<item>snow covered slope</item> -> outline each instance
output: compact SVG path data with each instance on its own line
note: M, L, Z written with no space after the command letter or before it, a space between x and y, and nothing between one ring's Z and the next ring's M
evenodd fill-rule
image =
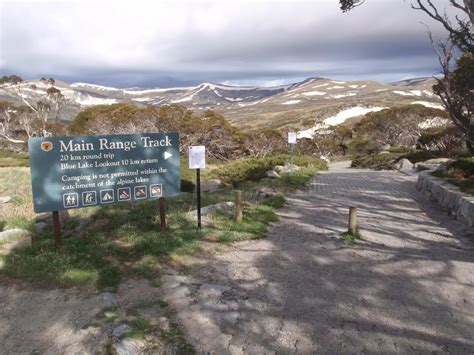
M321 78L309 78L301 82L277 87L233 86L210 83L205 83L191 87L163 88L118 88L86 83L68 83L56 81L54 86L61 91L66 100L65 119L71 119L81 110L94 105L107 105L124 102L133 103L143 106L155 106L177 104L185 106L198 112L208 109L213 109L223 114L234 123L244 128L255 129L262 127L271 127L296 126L303 129L306 121L327 122L338 122L343 119L340 113L345 111L397 106L418 103L426 106L440 108L440 101L431 91L433 79L421 78L388 84L371 81L339 81ZM21 103L20 92L27 100L35 101L45 95L50 85L37 79L16 85L0 84L0 99Z

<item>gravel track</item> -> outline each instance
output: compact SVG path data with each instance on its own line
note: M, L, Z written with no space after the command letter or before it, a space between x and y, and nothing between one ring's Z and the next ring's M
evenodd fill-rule
M236 243L224 253L198 258L184 271L170 270L162 279L166 298L177 312L190 340L198 351L217 353L361 353L445 353L474 354L474 247L472 231L430 206L415 189L415 176L408 176L395 172L378 172L347 169L347 163L338 163L331 166L331 171L316 176L309 190L292 195L288 200L288 205L279 212L280 222L272 226L267 239ZM347 230L348 206L357 206L362 241L351 243L341 240L340 235Z

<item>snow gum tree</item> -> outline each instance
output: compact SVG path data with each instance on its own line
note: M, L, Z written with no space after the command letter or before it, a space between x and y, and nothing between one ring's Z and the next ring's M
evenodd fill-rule
M450 16L445 11L441 11L439 5L437 6L433 0L417 0L412 2L412 8L423 12L428 16L442 25L449 35L447 40L436 43L430 35L432 43L438 55L443 74L442 78L436 78L437 82L432 89L440 97L452 121L462 134L470 153L474 156L474 119L473 115L474 101L474 34L473 30L474 14L474 0L448 0L454 14ZM366 0L339 0L341 10L345 12L363 4Z

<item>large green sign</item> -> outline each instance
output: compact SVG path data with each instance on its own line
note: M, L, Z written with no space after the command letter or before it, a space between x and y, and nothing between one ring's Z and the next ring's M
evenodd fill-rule
M106 204L127 202L171 196L179 194L180 188L179 133L151 133L146 134L33 138L28 141L29 147L34 207L35 212L48 212Z

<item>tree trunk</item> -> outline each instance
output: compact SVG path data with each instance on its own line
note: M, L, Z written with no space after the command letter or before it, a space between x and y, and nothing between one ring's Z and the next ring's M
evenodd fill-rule
M467 8L468 14L470 18L471 23L474 23L474 2L471 1L473 0L464 0L464 3L466 10Z
M469 151L472 156L474 156L474 126L468 133L468 135L466 140L466 144Z

